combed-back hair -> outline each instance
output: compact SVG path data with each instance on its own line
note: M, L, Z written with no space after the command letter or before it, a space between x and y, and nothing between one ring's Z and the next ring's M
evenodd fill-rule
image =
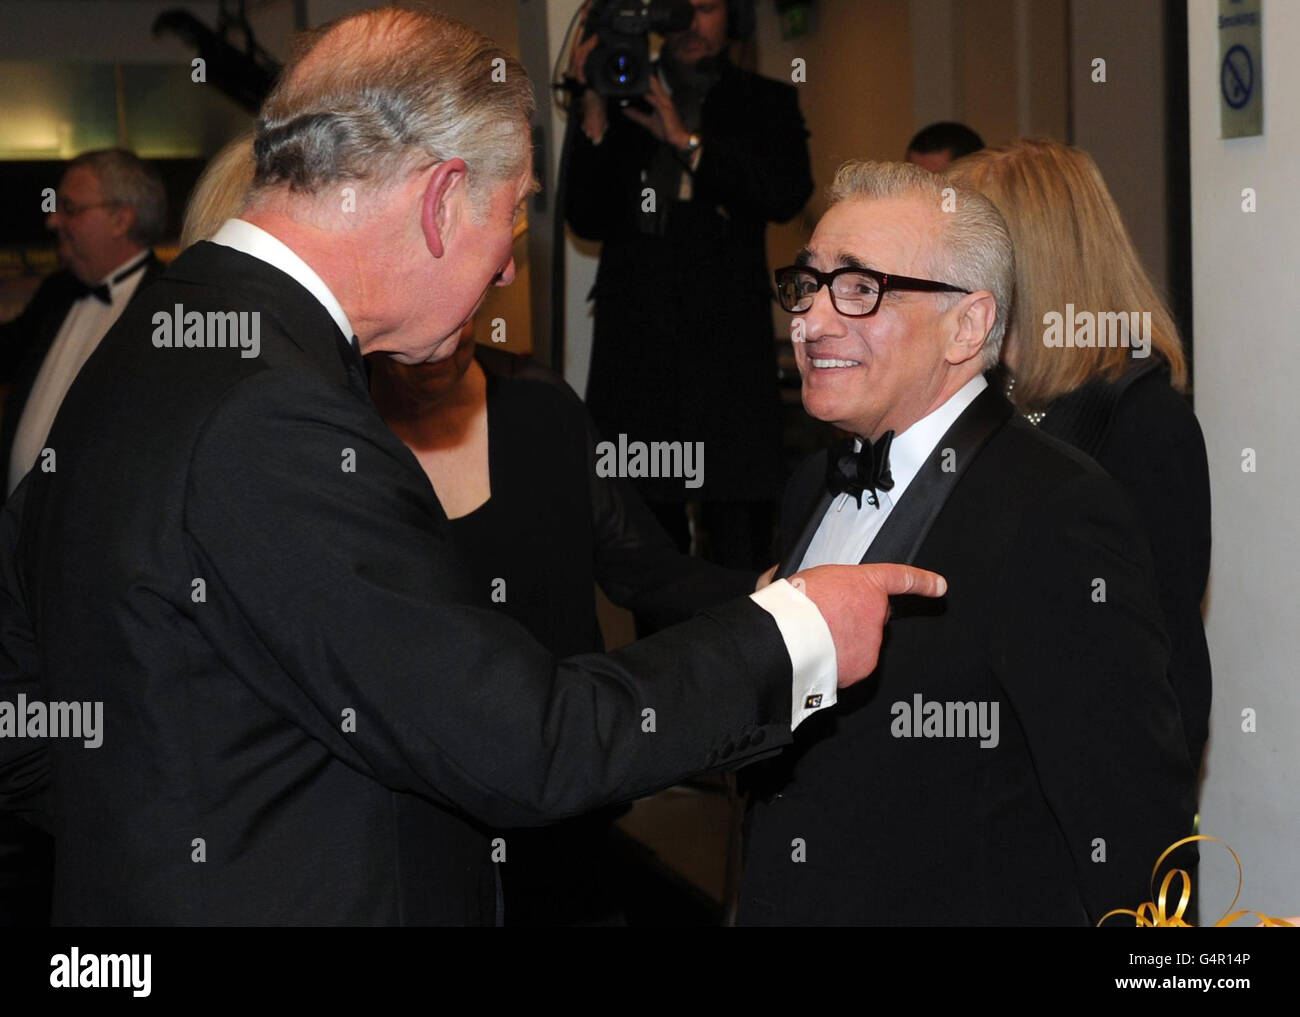
M459 157L467 164L469 187L479 203L489 187L521 175L530 160L529 119L535 107L532 87L521 64L486 37L458 21L417 9L389 6L361 12L317 28L298 41L292 59L261 110L254 145L254 191L281 185L310 195L340 181L365 181L383 185L420 166Z
M956 185L914 164L901 162L848 161L839 167L828 193L831 204L858 199L876 200L915 197L931 204L943 228L929 258L930 278L974 292L984 290L992 293L996 303L996 317L981 353L986 370L997 364L1013 298L1016 259L1007 227L994 204L978 192ZM950 306L962 297L958 294L950 294Z

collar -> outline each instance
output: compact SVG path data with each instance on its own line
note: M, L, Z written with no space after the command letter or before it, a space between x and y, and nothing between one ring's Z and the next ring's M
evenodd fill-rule
M229 247L269 264L287 274L311 293L328 312L346 338L352 339L354 333L346 314L335 296L318 274L295 252L272 234L246 221L236 218L227 220L211 239L211 242Z
M893 439L889 454L890 473L895 486L889 493L891 499L896 503L945 433L988 384L983 374L977 374L945 402L926 416L917 421ZM854 446L860 450L862 442L858 439Z
M152 249L147 248L130 257L110 271L99 281L97 285L112 287L116 286L126 279L132 276L137 269L152 255Z

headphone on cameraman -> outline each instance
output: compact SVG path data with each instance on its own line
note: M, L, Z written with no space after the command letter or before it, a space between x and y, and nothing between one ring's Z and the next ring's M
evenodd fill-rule
M756 20L756 7L755 0L726 0L727 26L727 34L729 39L742 42L748 40L755 30Z

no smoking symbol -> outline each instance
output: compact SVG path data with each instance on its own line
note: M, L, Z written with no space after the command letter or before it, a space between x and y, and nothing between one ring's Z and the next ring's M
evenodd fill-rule
M1249 101L1253 91L1253 62L1249 52L1244 46L1238 44L1231 47L1224 56L1221 71L1221 88L1224 100L1231 109L1241 109Z

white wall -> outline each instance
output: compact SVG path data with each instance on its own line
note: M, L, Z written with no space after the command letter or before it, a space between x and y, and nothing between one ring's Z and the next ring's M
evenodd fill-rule
M598 246L575 238L566 229L566 259L565 356L564 373L566 380L581 396L585 394L590 361L593 319L587 297L594 283L598 259ZM575 13L581 5L581 0L547 0L548 60L545 77L539 77L529 67L542 109L550 102L549 84L551 67L563 43L565 34ZM546 182L553 189L558 169L559 149L565 131L565 119L551 104L550 180ZM541 0L523 0L535 3Z
M1300 152L1300 61L1300 4L1265 2L1263 51L1264 136L1221 141L1219 137L1219 55L1215 0L1189 0L1190 120L1197 409L1206 436L1211 472L1214 548L1207 624L1215 683L1207 777L1202 796L1201 831L1226 839L1241 856L1246 872L1242 903L1275 915L1300 915L1300 624L1296 623L1300 541L1295 532L1300 512L1300 429L1295 414L1300 382L1300 287L1296 286L1297 248L1300 244L1300 204L1296 198ZM1210 844L1203 850L1203 909L1228 905L1236 869ZM1258 193L1258 212L1243 213L1241 191L1248 186ZM1242 710L1256 711L1257 733L1242 732ZM1244 448L1257 452L1257 472L1242 472Z

